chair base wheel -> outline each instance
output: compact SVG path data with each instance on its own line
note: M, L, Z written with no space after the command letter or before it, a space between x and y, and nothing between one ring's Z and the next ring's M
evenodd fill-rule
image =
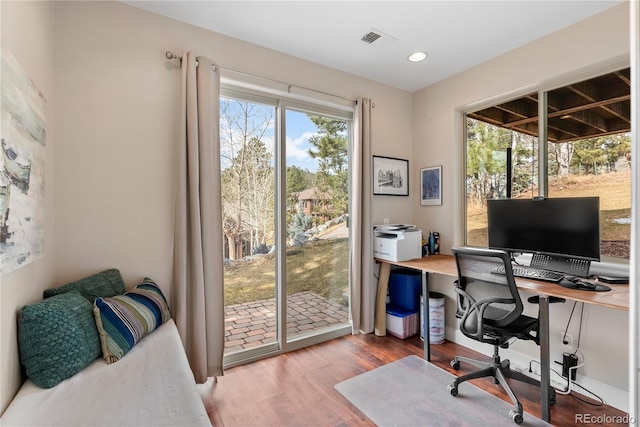
M515 410L511 410L509 414L510 418L517 424L521 424L523 422L523 418L522 414Z
M458 361L453 360L450 362L450 366L455 370L459 370L460 366L460 362Z
M451 395L455 397L456 396L458 395L458 389L456 386L452 385L448 385L447 388L447 389Z

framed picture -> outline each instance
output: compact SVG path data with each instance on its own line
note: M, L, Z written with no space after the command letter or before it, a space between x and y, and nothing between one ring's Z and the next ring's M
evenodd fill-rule
M378 156L373 156L373 195L409 196L408 160Z
M420 203L422 206L433 205L442 205L442 166L434 166L421 169L420 173L421 179L421 192Z

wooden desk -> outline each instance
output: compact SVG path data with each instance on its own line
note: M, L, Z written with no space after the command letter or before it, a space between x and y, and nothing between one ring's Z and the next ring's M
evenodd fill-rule
M612 291L604 292L595 292L565 288L554 283L516 277L516 282L518 289L539 295L539 326L541 370L541 416L544 421L550 421L549 393L550 381L549 328L549 297L553 296L595 305L621 310L629 311L629 285L609 285ZM379 336L386 335L386 298L391 265L418 270L422 271L422 295L428 295L428 273L440 274L457 278L457 269L454 257L450 255L432 255L415 260L395 262L376 258L381 264L380 268L376 301L375 324L375 334ZM425 345L424 354L425 360L430 361L428 299L425 297L422 314Z

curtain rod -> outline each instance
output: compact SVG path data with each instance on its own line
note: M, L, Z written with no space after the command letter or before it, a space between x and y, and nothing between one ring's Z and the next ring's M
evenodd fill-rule
M260 79L273 82L287 86L287 92L291 94L291 87L297 87L306 90L318 93L320 94L337 98L350 102L357 103L357 101L333 94L313 89L295 85L272 79L252 74L231 69L218 66L214 64L213 67L222 70L228 71L239 74L254 78ZM177 55L170 51L165 51L165 58L168 60L177 60L182 64L182 57Z

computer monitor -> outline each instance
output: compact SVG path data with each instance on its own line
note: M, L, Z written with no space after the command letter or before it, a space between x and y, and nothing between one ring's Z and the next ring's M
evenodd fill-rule
M497 199L487 200L488 230L488 247L505 250L509 252L528 253L535 254L530 265L569 274L587 275L591 261L600 261L599 197L578 197L572 198Z

